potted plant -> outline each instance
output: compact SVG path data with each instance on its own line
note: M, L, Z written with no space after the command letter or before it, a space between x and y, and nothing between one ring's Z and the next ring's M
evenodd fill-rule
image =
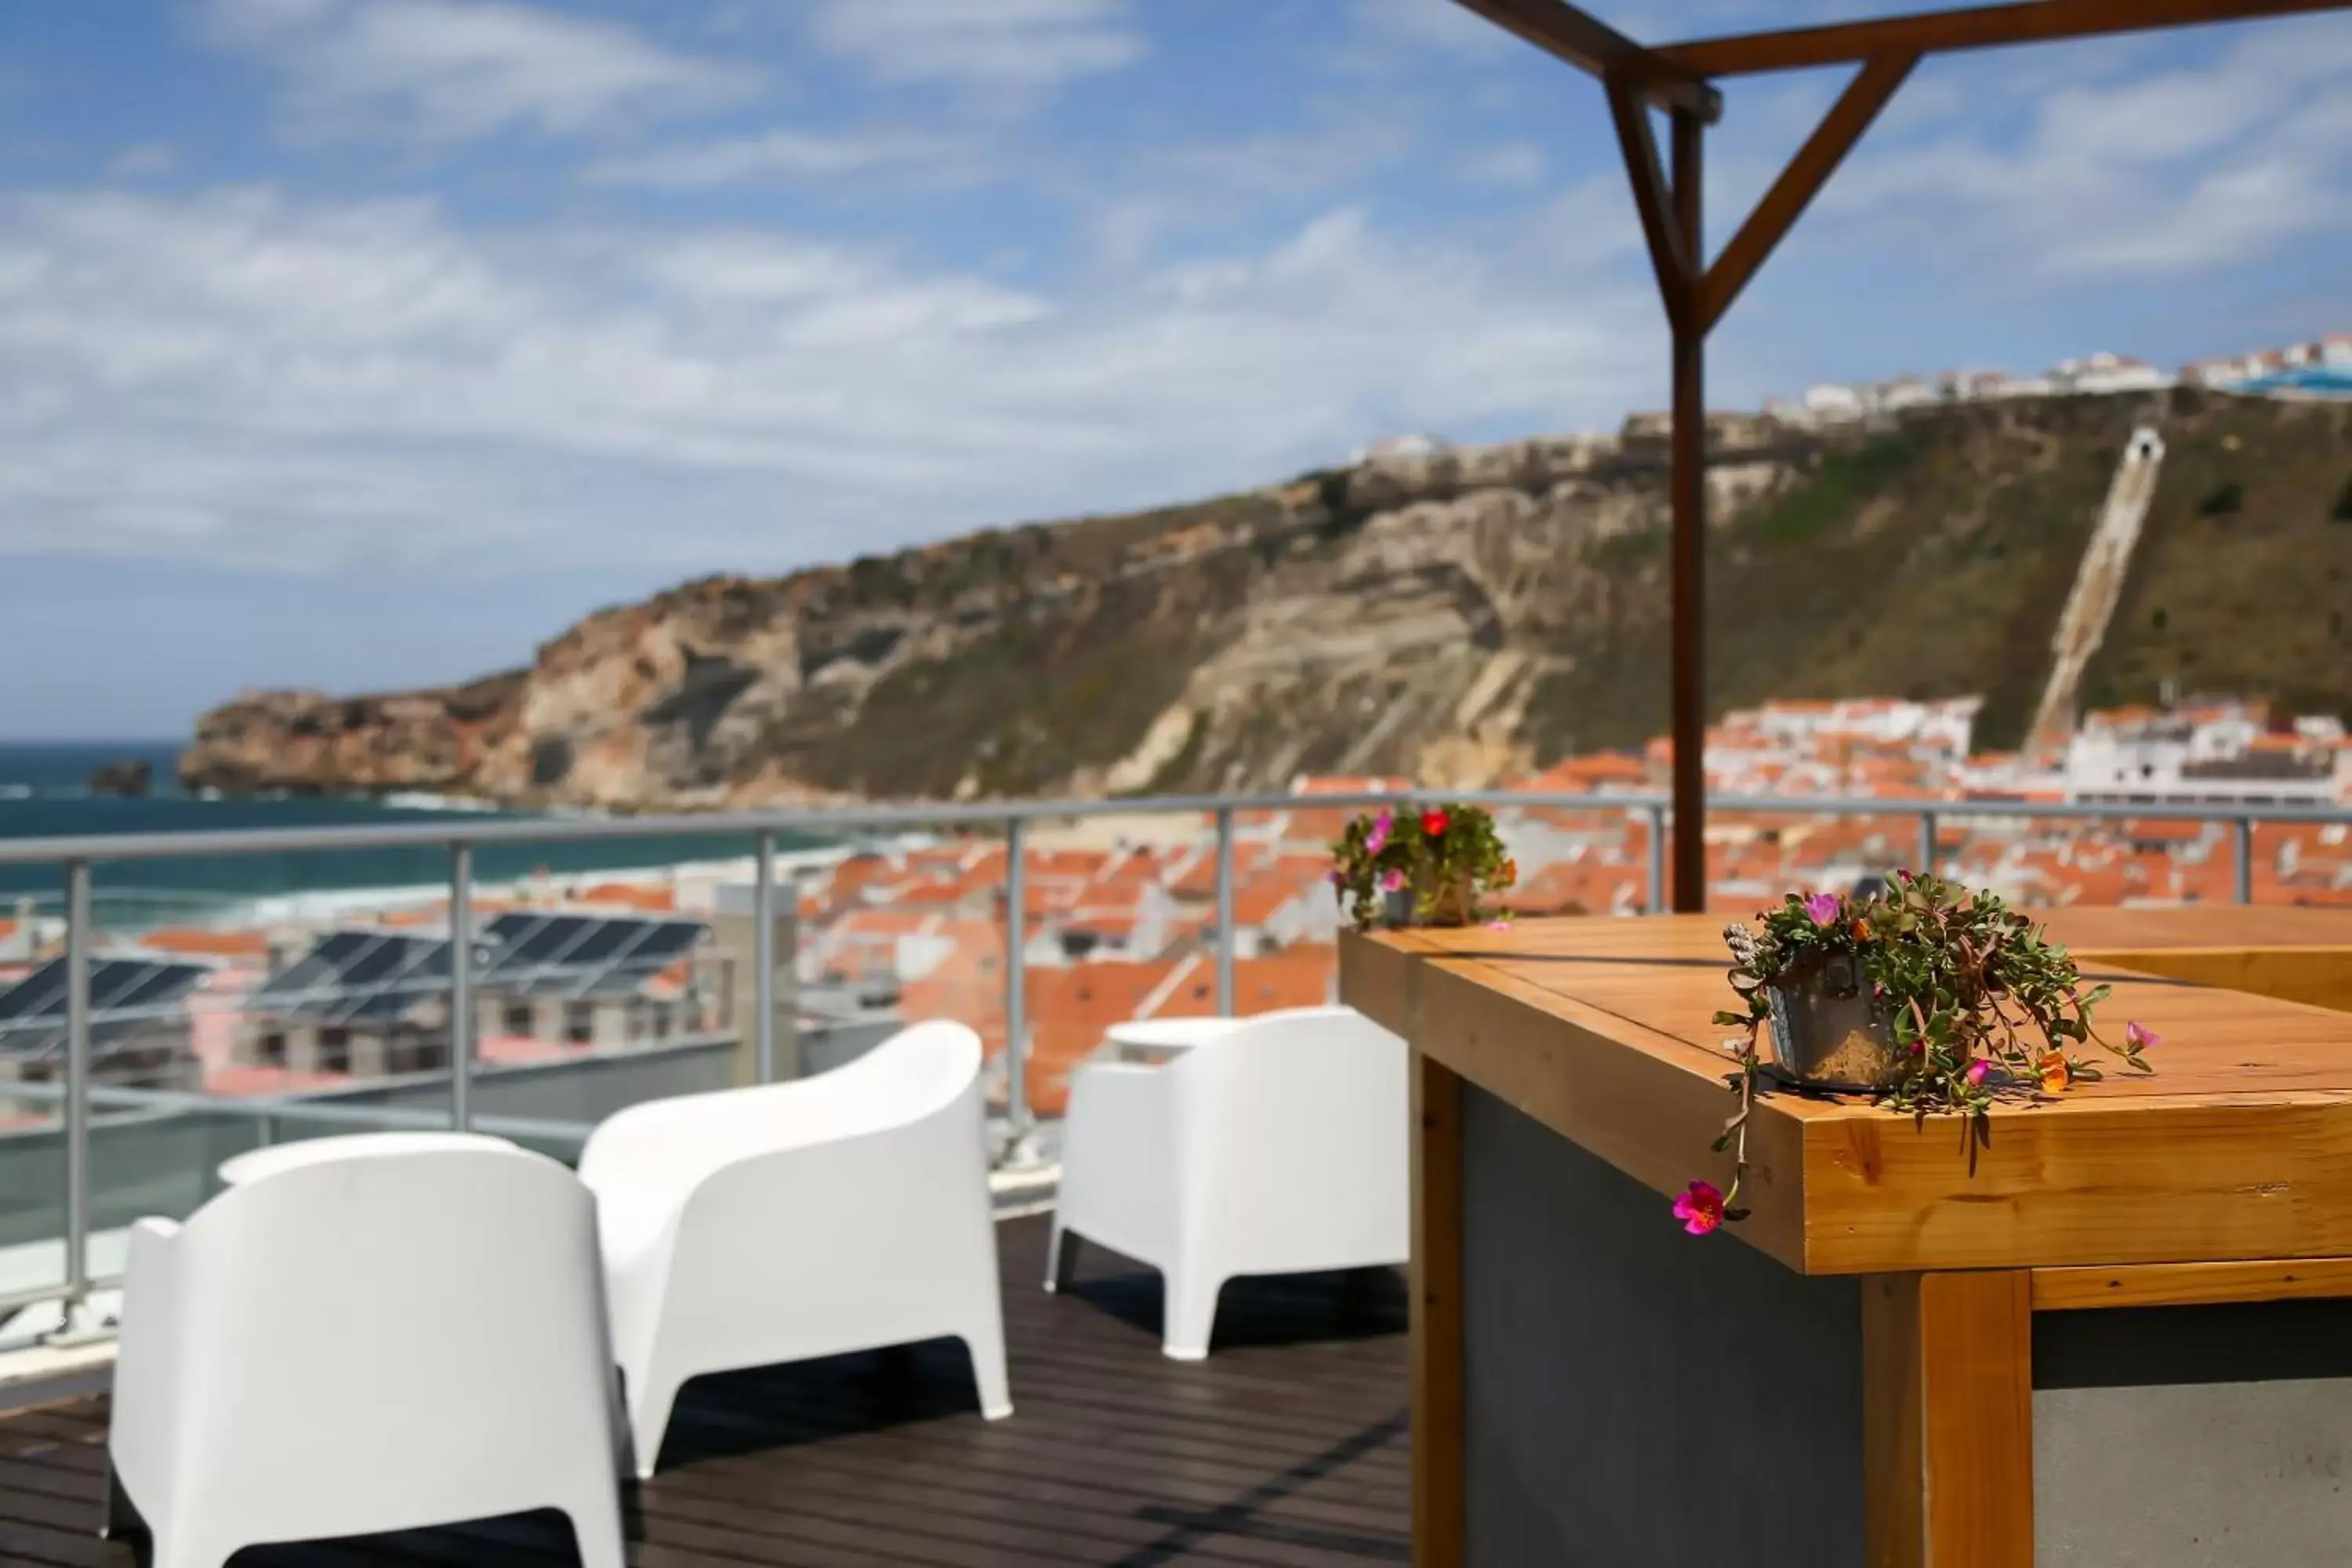
M1971 1158L1994 1106L2043 1100L2101 1073L2083 1048L2095 1044L2134 1070L2151 1071L2142 1054L2159 1037L2132 1021L2116 1045L2095 1034L2092 1016L2110 988L2085 985L2071 956L2030 920L1990 893L1970 891L1944 879L1900 871L1886 889L1863 900L1825 892L1796 896L1724 933L1734 961L1728 977L1743 1005L1715 1014L1715 1022L1744 1031L1731 1045L1741 1068L1732 1083L1738 1103L1714 1148L1735 1150L1733 1183L1727 1194L1697 1181L1675 1200L1675 1213L1696 1236L1746 1216L1738 1201L1746 1171L1746 1132L1759 1078L1793 1088L1872 1093L1881 1104L1917 1118L1951 1113L1971 1119Z
M1334 845L1331 881L1359 931L1379 925L1463 926L1490 918L1486 898L1508 889L1516 882L1517 868L1499 837L1491 814L1476 806L1438 804L1415 812L1385 808L1355 818Z

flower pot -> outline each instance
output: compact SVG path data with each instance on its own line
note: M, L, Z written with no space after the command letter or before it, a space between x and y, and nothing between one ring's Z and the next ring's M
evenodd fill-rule
M1891 1016L1883 1000L1871 995L1867 980L1852 958L1838 954L1797 984L1769 986L1769 1030L1774 1063L1779 1077L1807 1087L1856 1092L1878 1092L1898 1082L1909 1064L1894 1041Z
M1400 889L1384 894L1382 907L1382 923L1389 929L1402 929L1412 925L1416 898L1410 889Z
M1470 879L1464 876L1417 896L1417 910L1423 924L1433 927L1461 927L1472 923L1476 905L1475 889Z

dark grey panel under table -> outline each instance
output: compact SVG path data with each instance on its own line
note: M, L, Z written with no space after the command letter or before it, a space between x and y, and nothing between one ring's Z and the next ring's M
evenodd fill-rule
M1694 1240L1671 1217L1667 1200L1482 1089L1464 1085L1465 1473L1467 1561L1475 1568L1523 1564L1570 1568L1859 1568L1864 1560L1861 1291L1854 1279L1803 1278L1728 1235Z
M2313 1300L2039 1313L2033 1322L2036 1568L2309 1568L2352 1562L2352 1300Z

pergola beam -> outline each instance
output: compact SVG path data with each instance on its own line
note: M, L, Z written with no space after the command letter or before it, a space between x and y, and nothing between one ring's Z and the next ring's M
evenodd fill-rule
M1698 331L1711 331L1908 76L1917 60L1915 55L1876 57L1864 65L1706 272L1698 288L1696 314Z
M2347 0L2023 0L2013 3L1658 46L1648 53L1682 69L1706 78L1855 63L1889 56L1919 55L2071 39L2341 9Z
M1673 188L1659 153L1648 107L1632 85L1612 78L1605 82L1607 99L1664 304L1670 322L1679 331L1690 324L1694 313L1696 254L1679 218Z
M1459 5L1595 78L1622 79L1634 85L1646 100L1661 107L1688 110L1711 122L1720 117L1721 98L1698 72L1666 60L1564 0L1454 0Z

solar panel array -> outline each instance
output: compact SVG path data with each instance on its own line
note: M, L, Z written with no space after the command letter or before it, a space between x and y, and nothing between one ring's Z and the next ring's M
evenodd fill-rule
M138 957L92 959L89 965L90 1038L93 1058L140 1041L156 1023L174 1019L184 1008L187 997L212 973L208 965L183 961ZM67 1039L67 964L62 958L50 962L0 995L0 1054L26 1060L62 1056Z
M286 1021L344 1027L356 1023L389 1026L425 996L447 993L450 974L448 942L443 938L368 931L339 931L321 937L299 960L269 978L248 996L247 1010Z
M579 998L631 994L668 966L690 956L709 929L698 921L515 911L497 916L483 933L488 961L480 972L478 984L487 990Z
M493 918L478 939L474 957L475 987L481 994L543 995L569 999L628 996L670 965L688 957L708 932L705 924L690 921L516 911ZM425 996L446 996L450 984L449 942L443 937L372 931L339 931L322 937L303 957L257 989L247 1005L252 1012L329 1026L391 1026Z

